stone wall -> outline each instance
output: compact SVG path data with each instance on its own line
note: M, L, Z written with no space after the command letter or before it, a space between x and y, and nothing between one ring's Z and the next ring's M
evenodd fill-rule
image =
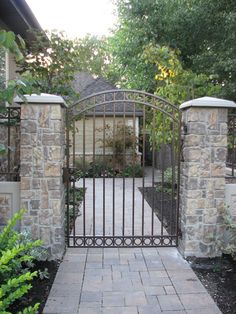
M21 180L20 184L21 194L21 208L25 208L27 212L23 217L21 224L21 229L27 229L31 232L33 239L41 239L44 245L48 250L51 258L60 258L63 253L65 244L64 237L64 213L65 203L64 186L62 180L65 147L64 110L63 101L60 97L54 96L37 96L39 97L29 96L27 104L21 103L21 167L20 172ZM56 99L59 103L53 103Z
M212 98L201 98L183 105L182 119L183 127L182 133L183 147L183 158L181 166L180 207L180 226L182 234L180 241L180 250L184 256L215 256L219 254L217 243L222 233L222 212L225 208L225 185L227 142L227 106L235 103Z

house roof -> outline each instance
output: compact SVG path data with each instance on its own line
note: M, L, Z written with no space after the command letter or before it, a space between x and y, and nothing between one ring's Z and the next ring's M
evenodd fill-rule
M102 77L99 77L95 79L82 90L80 94L81 98L87 97L93 94L95 94L104 91L115 90L117 89L114 85L107 81Z
M84 72L77 72L74 77L74 81L72 83L74 88L77 93L81 93L87 86L94 82L95 79L94 78L90 73Z
M96 96L97 103L106 102L108 103L105 105L105 115L114 115L114 111L116 116L124 116L124 112L126 116L141 116L143 111L136 108L134 113L134 108L133 104L129 103L115 102L109 103L109 101L114 101L113 97L115 95L108 91L117 91L116 96L116 100L122 100L123 93L119 93L119 89L114 85L106 80L102 77L94 78L89 74L82 73L77 75L74 82L76 91L80 93L80 99L88 97L98 93L107 91L108 93L104 93L103 95ZM104 115L104 106L95 106L95 115L100 116ZM87 106L86 99L83 103L83 106L86 107ZM88 112L87 116L88 115L92 115L92 112ZM80 82L81 78L83 81L82 85Z
M33 34L27 31L31 29L38 30L42 30L42 29L39 23L28 5L25 0L0 0L0 27L4 29L13 31L15 34L19 34L26 42L30 42L33 38Z

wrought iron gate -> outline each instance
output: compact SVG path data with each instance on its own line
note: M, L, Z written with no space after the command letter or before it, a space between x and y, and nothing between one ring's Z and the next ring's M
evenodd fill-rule
M176 246L178 241L179 176L180 148L180 114L178 108L167 101L151 94L132 90L112 90L95 94L80 100L67 111L67 157L65 170L67 218L67 244L71 247L129 247ZM146 166L145 158L147 146L151 148L151 166Z

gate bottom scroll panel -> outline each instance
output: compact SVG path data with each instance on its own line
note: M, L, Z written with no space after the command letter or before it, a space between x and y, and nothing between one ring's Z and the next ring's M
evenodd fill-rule
M176 247L177 243L177 236L162 235L164 236L69 236L69 247Z

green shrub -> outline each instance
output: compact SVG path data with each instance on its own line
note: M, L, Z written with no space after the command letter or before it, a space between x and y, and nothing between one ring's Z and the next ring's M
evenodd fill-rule
M82 202L84 195L84 189L82 188L75 188L75 191L72 187L69 192L69 204L74 204L74 203L78 205ZM66 199L67 201L67 198Z
M164 193L171 194L172 192L172 186L174 183L174 188L175 188L177 180L177 175L178 175L177 171L177 167L176 166L173 170L172 167L168 167L164 172L164 179L163 186L159 184L158 185L156 188L157 193L158 192L162 192L163 191Z
M91 162L86 161L86 159L83 163L82 159L76 159L75 166L76 168L73 174L76 178L77 179L84 177L90 178L93 177L97 178L105 176L106 177L112 177L113 175L113 171L111 165L111 161L105 155L105 158L96 156L95 160Z
M31 272L30 268L35 258L34 254L37 251L36 248L40 247L42 241L32 241L28 240L20 233L14 230L17 221L21 219L25 211L22 210L14 215L14 216L0 234L0 313L5 314L10 314L9 309L10 305L18 300L30 290L31 286L30 281L37 276L37 271ZM40 304L36 304L33 306L25 308L22 312L17 312L20 314L35 314Z
M143 175L143 170L140 164L129 164L131 165L127 165L124 169L121 174L121 176L128 177L142 177Z
M236 258L236 223L234 219L233 221L232 215L229 208L228 207L222 211L222 215L224 226L224 231L222 232L220 240L217 242L219 250L223 253L231 255L235 260Z

